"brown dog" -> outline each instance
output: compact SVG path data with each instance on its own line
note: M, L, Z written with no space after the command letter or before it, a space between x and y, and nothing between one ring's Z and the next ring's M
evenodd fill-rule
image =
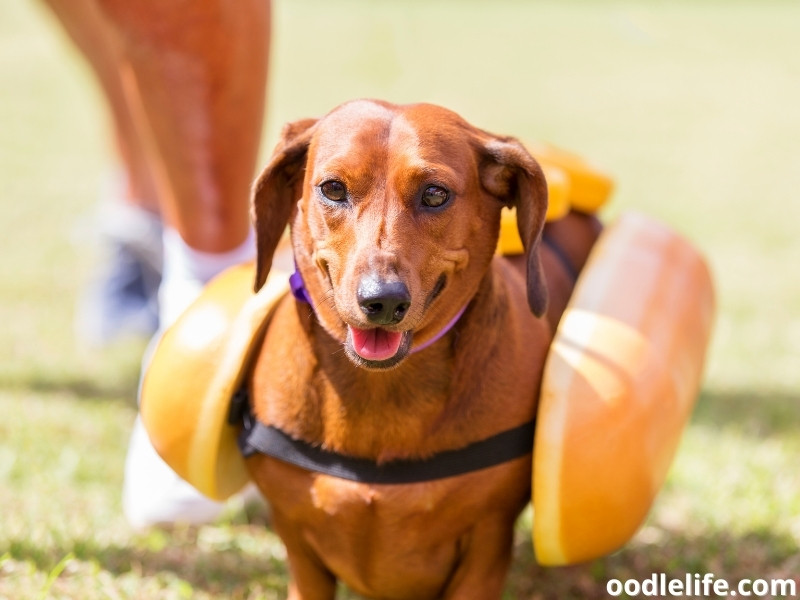
M314 447L377 464L422 460L484 440L534 419L542 368L552 331L574 283L563 265L565 256L579 270L598 232L596 220L573 214L553 231L563 250L559 258L541 241L547 202L547 188L539 166L518 142L476 129L448 110L430 105L397 106L375 101L356 101L341 106L323 118L288 124L272 159L255 185L253 204L258 241L257 288L264 284L285 225L290 224L294 258L312 304L289 297L280 302L253 367L250 393L256 419ZM290 598L333 599L338 579L365 596L381 598L497 598L501 595L510 558L514 521L530 498L531 454L464 474L418 483L365 483L311 471L259 453L248 460L248 469L273 508L274 526L286 545L292 577ZM516 206L526 257L516 261L494 256L502 206ZM547 309L547 285L555 302Z

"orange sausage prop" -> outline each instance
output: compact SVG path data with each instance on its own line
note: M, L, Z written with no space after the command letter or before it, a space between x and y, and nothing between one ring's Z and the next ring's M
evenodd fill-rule
M666 476L683 429L689 417L700 386L701 373L712 324L714 302L711 276L702 258L690 244L664 226L643 216L626 215L603 233L592 252L558 328L545 367L536 431L533 468L534 544L538 562L544 565L562 565L584 561L611 553L628 541L640 526Z
M253 264L244 264L226 270L210 282L195 301L163 335L156 345L143 379L140 394L140 414L151 441L161 458L184 479L211 499L224 500L240 490L250 480L236 441L236 431L227 420L231 400L242 380L252 349L267 325L277 301L288 291L288 273L274 269L263 288L255 295L252 290L255 269Z

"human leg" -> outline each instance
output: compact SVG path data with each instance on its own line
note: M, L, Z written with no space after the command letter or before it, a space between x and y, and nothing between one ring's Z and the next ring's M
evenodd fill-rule
M121 98L139 142L165 224L164 274L160 291L162 327L169 325L213 275L230 265L253 257L254 251L248 217L249 190L261 135L269 37L269 0L244 0L233 4L222 0L194 0L163 3L158 0L145 0L133 3L126 0L49 0L65 22L99 74L116 72L119 89L103 86L114 113L115 98ZM208 520L222 507L205 499L179 479L158 457L138 423L132 436L126 468L124 503L129 520L137 525L179 520ZM114 60L108 63L90 58L102 53L103 46ZM128 139L117 122L118 138Z

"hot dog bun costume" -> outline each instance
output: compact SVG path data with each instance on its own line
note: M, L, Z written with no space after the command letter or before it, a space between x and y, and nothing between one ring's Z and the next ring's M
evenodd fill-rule
M538 561L546 565L563 565L588 560L616 550L632 537L644 519L664 479L699 390L703 362L710 335L714 304L711 279L704 261L691 244L660 223L639 215L625 215L605 230L592 251L556 333L545 365L533 452L533 538ZM210 498L222 500L238 492L249 480L236 440L237 428L228 419L232 399L241 384L252 353L269 322L278 300L289 291L289 274L273 268L264 287L253 294L254 267L250 263L229 269L210 282L202 294L158 341L143 379L140 396L141 417L157 453L182 477ZM606 202L613 186L611 179L576 156L543 144L529 147L544 169L550 193L549 220L559 219L571 209L593 214ZM522 252L513 212L504 210L497 253L514 254Z
M252 292L255 270L252 262L227 269L208 283L201 294L162 336L156 346L142 380L140 395L140 414L153 446L164 461L179 475L212 500L224 500L239 491L249 480L236 440L236 429L227 421L231 400L241 383L252 351L269 321L276 303L288 289L288 274L274 270L258 294Z
M572 564L605 555L621 547L638 530L663 482L700 388L702 369L712 326L714 303L712 282L707 266L693 246L662 224L640 215L625 215L614 224L606 228L593 249L559 325L545 365L534 446L533 488L534 544L538 561L546 565Z

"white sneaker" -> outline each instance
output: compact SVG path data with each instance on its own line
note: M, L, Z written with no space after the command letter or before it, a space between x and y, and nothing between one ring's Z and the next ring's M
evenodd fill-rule
M214 501L206 497L179 476L162 460L153 447L141 420L137 417L130 440L125 465L125 475L123 489L123 511L130 524L135 528L144 528L149 526L179 523L199 524L213 521L220 516L225 507L224 503Z
M123 490L123 510L131 525L137 528L174 523L200 524L216 520L225 509L227 504L209 499L174 472L159 456L151 443L141 419L137 417L131 437L126 460ZM252 259L255 253L255 245L252 233L240 247L230 252L218 255L199 252L188 247L174 230L164 229L164 262L163 275L159 292L161 330L170 325L197 296L209 279L226 268ZM232 500L240 505L261 497L254 485L250 484ZM147 364L157 336L143 358L143 372Z

